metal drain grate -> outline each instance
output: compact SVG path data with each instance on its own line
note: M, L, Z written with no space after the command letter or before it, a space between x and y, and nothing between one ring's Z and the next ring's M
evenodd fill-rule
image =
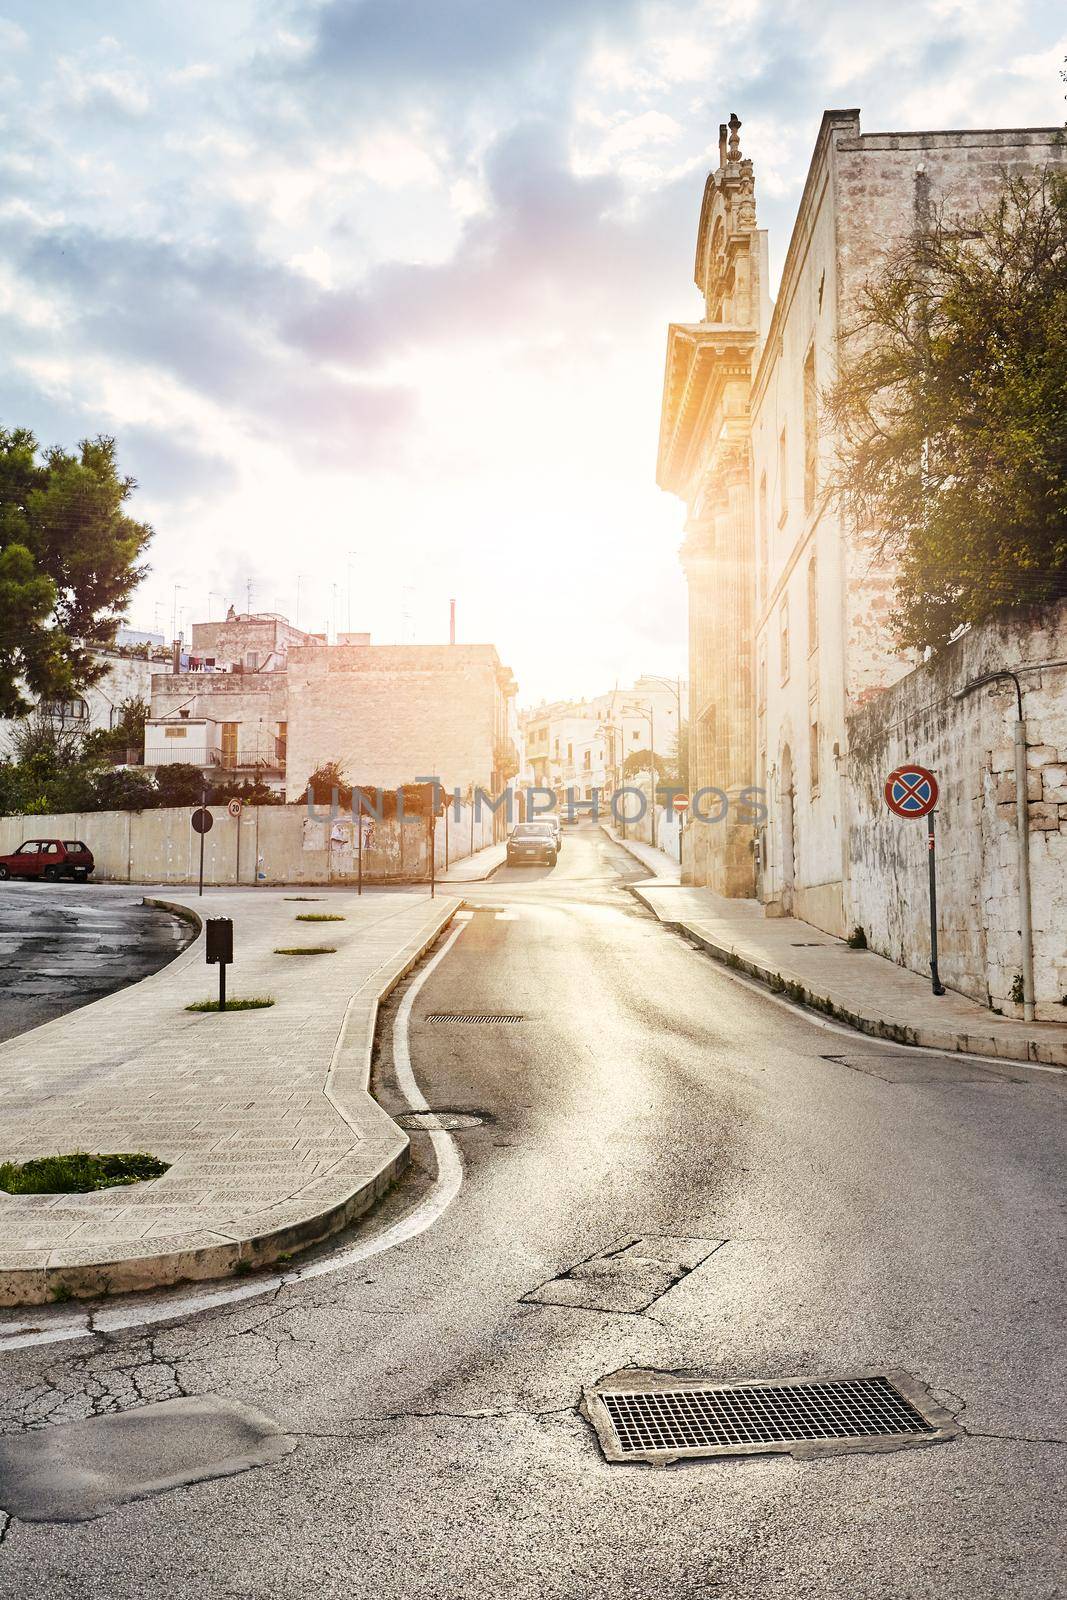
M875 1445L882 1448L933 1442L955 1435L953 1421L907 1374L894 1374L893 1381L883 1375L710 1386L684 1380L587 1390L584 1409L597 1430L606 1458L616 1461L773 1452L817 1453Z
M431 1023L464 1023L469 1024L518 1023L523 1020L522 1014L459 1013L433 1013L426 1016L424 1020Z

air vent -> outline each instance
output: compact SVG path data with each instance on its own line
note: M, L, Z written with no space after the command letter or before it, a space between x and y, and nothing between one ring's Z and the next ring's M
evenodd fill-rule
M435 1013L426 1015L425 1021L435 1023L492 1024L496 1023L513 1024L521 1022L524 1017L520 1014L462 1013Z

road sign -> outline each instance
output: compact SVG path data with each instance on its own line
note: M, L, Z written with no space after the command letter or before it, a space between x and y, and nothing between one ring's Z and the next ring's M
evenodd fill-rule
M193 830L202 836L210 831L213 826L213 817L208 809L201 807L192 812L191 823Z
M906 818L921 818L932 812L938 802L939 790L935 775L927 769L913 765L906 765L892 771L885 780L884 791L885 799L889 809L897 815Z
M238 798L233 798L228 802L227 809L230 816L236 819L240 818L242 810L242 803Z
M675 811L680 813L686 811L689 807L689 796L683 793L674 795L672 802L673 808Z

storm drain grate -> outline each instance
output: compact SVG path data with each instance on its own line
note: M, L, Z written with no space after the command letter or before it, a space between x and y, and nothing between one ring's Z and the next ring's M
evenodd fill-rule
M930 1443L957 1432L948 1413L932 1403L908 1375L900 1374L893 1383L885 1376L707 1386L690 1382L628 1388L599 1388L586 1392L586 1407L608 1459L620 1461L642 1457L663 1460L681 1455L738 1454L772 1451L816 1453L858 1442L892 1448L897 1443Z
M520 1023L524 1018L519 1014L459 1013L435 1013L426 1015L425 1021L432 1023L464 1023L469 1024L512 1023Z

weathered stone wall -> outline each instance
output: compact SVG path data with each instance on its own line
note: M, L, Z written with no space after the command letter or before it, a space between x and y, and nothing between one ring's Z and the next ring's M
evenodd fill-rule
M287 717L288 674L280 672L254 674L198 673L157 674L152 677L151 692L152 717L176 717L180 708L185 708L192 719L200 717L238 724L238 762L248 764L267 762L273 765L277 759L277 736Z
M218 885L355 883L359 868L349 817L341 815L328 852L327 842L332 830L326 807L314 820L302 806L246 807L238 821L223 807L210 807L215 825L204 838L204 883ZM93 852L96 864L94 880L168 885L196 883L199 870L199 836L191 829L191 808L163 808L143 811L0 818L0 854L13 852L24 839L56 837L83 840ZM427 821L413 817L402 825L394 819L373 822L372 835L362 857L364 878L368 883L425 880L429 871ZM471 808L461 805L459 817L450 813L447 823L447 860L452 864L493 841L493 823L488 811L472 817ZM446 858L446 821L439 818L435 831L436 865L443 871Z
M985 673L1004 668L1020 670L1027 730L1035 980L1039 1019L1067 1022L1067 829L1067 667L1030 670L1041 661L1067 661L1067 601L1048 611L974 629L852 714L849 720L848 920L862 927L872 948L915 971L929 970L926 823L895 818L884 803L883 786L887 773L909 760L932 769L942 792L936 818L941 977L946 984L1010 1015L1022 1015L1010 996L1021 967L1013 741L1017 699L1010 679L953 700L954 691Z

